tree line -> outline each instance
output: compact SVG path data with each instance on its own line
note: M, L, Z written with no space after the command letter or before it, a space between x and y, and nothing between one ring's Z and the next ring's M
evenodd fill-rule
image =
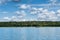
M49 27L47 26L53 27L57 27L58 26L59 27L60 25L60 21L54 21L56 22L52 21L24 21L20 22L0 22L0 27L46 27L44 26Z

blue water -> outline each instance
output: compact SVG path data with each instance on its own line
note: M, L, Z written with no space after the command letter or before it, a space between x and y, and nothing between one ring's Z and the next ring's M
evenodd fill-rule
M42 27L38 28L32 27L4 27L6 28L2 27L0 29L0 40L60 40L60 27Z

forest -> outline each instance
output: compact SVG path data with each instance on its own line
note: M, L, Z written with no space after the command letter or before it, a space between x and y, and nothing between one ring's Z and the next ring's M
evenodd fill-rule
M0 22L0 27L60 27L60 21L23 21L21 22Z

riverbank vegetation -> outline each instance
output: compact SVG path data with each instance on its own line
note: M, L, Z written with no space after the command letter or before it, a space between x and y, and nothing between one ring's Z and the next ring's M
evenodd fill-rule
M53 27L57 27L58 26L59 28L60 24L60 21L54 21L56 22L50 21L25 21L21 22L0 22L0 27L46 27L44 26L49 27L47 26Z

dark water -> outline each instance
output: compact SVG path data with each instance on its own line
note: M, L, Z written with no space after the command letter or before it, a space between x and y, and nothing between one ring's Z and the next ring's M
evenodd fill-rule
M9 28L5 27L7 28L1 27L0 30L0 40L60 40L60 27L42 27L38 28L30 27L22 27L24 28L19 27L15 28L17 27L7 27Z

